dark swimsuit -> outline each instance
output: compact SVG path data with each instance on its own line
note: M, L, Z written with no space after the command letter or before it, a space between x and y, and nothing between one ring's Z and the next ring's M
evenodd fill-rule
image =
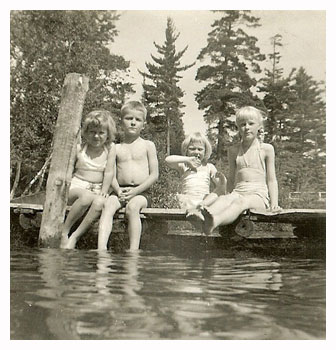
M144 197L146 198L147 202L147 207L150 207L151 205L149 189L148 189L143 192L137 195L145 196ZM125 188L130 187L134 188L140 185L130 184L132 185L119 185L120 188Z

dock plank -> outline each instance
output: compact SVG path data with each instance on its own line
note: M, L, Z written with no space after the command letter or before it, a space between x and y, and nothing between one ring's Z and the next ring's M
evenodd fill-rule
M246 215L250 220L259 222L288 223L296 224L297 223L305 223L313 221L324 221L326 218L326 209L284 209L279 212L263 211L250 210ZM141 211L142 217L157 220L185 220L186 211L183 209L174 208L170 209L162 208L146 208ZM43 212L43 204L21 203L12 203L11 201L10 206L16 213L31 214L35 212ZM125 212L124 208L117 212L117 217L122 218ZM68 205L67 212L70 208Z

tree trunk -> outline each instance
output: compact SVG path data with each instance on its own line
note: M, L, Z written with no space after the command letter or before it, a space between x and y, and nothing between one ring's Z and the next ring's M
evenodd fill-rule
M16 162L16 169L15 178L12 189L10 195L10 200L13 199L19 182L21 170L21 165L22 161L20 160Z
M46 196L39 236L39 245L45 247L59 247L61 235L61 231L64 220L69 188L71 181L75 158L76 150L76 141L80 128L81 117L89 80L88 78L76 73L71 73L66 76L63 87L60 107L53 139L53 154L50 167L46 190Z

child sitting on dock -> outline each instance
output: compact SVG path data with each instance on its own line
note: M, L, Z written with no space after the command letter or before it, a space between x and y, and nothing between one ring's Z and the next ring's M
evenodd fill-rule
M171 155L166 157L166 161L168 166L178 171L182 179L182 193L178 197L181 208L187 211L186 217L191 220L199 218L204 219L199 209L214 202L220 194L226 194L226 179L223 173L217 171L216 167L208 161L212 151L211 144L205 136L199 132L195 132L188 136L183 142L181 146L181 151L182 155ZM215 190L212 193L210 190L212 184Z
M115 145L113 142L115 137L116 131L115 123L111 113L105 110L94 110L83 118L81 132L83 142L77 145L77 152L73 177L70 185L68 201L72 205L63 226L61 242L61 248L73 249L79 239L87 230L91 224L100 214L109 191L114 175L115 153ZM76 230L68 237L71 228L80 217L86 212L88 208L90 208L82 221Z
M280 211L281 209L278 205L278 187L275 170L274 147L270 144L264 143L259 141L258 136L263 127L263 113L259 110L253 107L247 106L238 110L236 114L236 122L241 140L241 142L230 147L228 151L229 167L228 188L229 194L220 196L210 206L205 206L201 209L204 219L203 227L206 234L211 233L218 225L226 225L234 222L244 211L248 209Z
M121 143L116 145L116 173L117 185L114 189L114 194L109 197L105 203L99 224L98 245L98 250L106 250L113 223L113 217L116 211L124 205L128 223L128 231L130 242L130 250L138 250L139 248L142 228L140 216L140 210L147 207L149 203L147 190L157 181L159 174L158 163L155 144L151 141L140 138L140 134L144 127L146 119L147 111L141 102L135 101L129 101L122 106L121 111L121 125L124 135Z

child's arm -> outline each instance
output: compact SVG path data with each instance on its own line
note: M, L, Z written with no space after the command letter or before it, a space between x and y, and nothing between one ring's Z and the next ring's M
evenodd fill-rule
M278 186L275 169L275 158L274 149L272 145L268 144L264 144L266 156L265 155L266 167L266 180L268 188L270 199L270 208L272 211L280 209L279 205L278 204Z
M107 163L105 168L103 181L101 193L102 196L107 197L108 195L108 191L110 187L111 183L113 187L113 182L115 178L115 171L116 151L115 144L111 142L111 146L108 154Z
M222 172L218 171L214 165L210 163L207 164L210 166L210 178L213 185L215 186L213 192L217 194L218 195L226 194L226 192L227 180L225 176Z
M230 148L229 147L228 152L229 172L227 182L227 193L231 193L234 188L234 184L236 168L236 156L237 156L234 146Z
M179 155L170 155L165 158L167 165L171 168L176 170L180 170L181 163L182 164L188 165L191 169L195 169L201 165L201 161L196 157L183 156Z

